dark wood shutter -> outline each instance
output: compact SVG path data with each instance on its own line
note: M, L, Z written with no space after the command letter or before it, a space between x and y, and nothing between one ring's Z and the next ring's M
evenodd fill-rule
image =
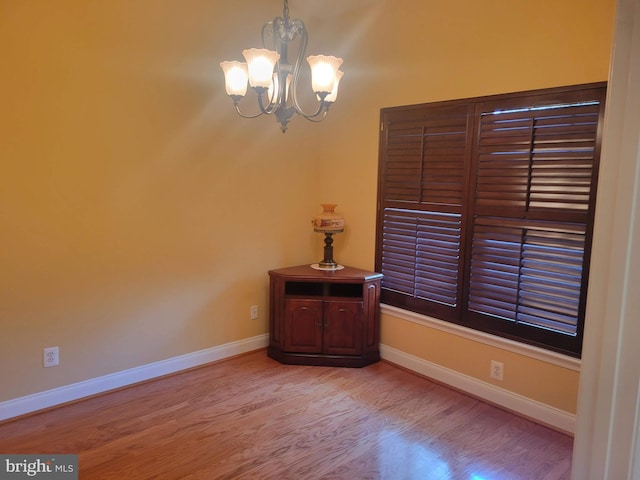
M388 111L382 115L381 173L385 180L380 186L379 197L381 204L380 217L378 269L384 274L383 302L389 298L410 310L436 312L449 315L459 311L462 291L460 285L462 274L462 213L468 182L467 173L470 153L469 122L473 110L466 104L448 106L433 106L408 112Z
M384 273L381 302L573 355L580 355L597 178L600 134L606 85L602 83L429 104L383 109L381 115L376 269Z
M478 124L476 146L473 157L472 183L475 187L466 301L462 316L472 324L481 324L484 330L543 344L551 343L571 352L580 351L586 287L585 263L589 255L587 239L595 199L599 124L604 91L595 90L566 93L558 103L541 94L497 103L493 101L477 104L476 113Z

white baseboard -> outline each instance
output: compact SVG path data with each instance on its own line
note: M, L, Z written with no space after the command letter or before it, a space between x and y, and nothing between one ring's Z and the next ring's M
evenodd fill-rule
M389 362L403 367L441 383L462 391L493 404L529 418L533 420L561 431L573 435L575 431L576 415L567 412L498 387L401 351L389 346L380 345L381 357Z
M209 363L240 354L266 347L268 343L268 335L264 334L255 337L233 342L161 361L126 370L80 382L6 401L0 403L0 421L26 414L115 389Z
M6 401L0 403L0 421L15 417L148 380L266 347L268 343L268 334L226 344L84 381ZM502 407L562 431L573 434L575 430L575 415L500 388L385 345L380 345L381 357L388 361Z

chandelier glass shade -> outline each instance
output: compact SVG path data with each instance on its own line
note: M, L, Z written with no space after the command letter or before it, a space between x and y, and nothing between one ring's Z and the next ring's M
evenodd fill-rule
M343 60L334 56L318 55L309 55L307 60L311 73L311 89L316 96L317 108L309 113L303 109L298 99L299 81L302 63L306 50L308 35L305 25L300 19L289 19L288 0L284 0L283 17L277 17L263 26L262 33L263 48L251 48L242 51L245 62L231 61L220 62L225 78L225 91L232 99L238 114L246 118L253 118L263 115L274 115L284 133L293 116L297 114L308 120L318 122L325 118L331 105L336 101L339 83L344 73L339 70ZM258 113L246 114L240 110L240 102L247 94L249 88L256 92ZM290 46L297 47L297 54L292 64L288 58Z

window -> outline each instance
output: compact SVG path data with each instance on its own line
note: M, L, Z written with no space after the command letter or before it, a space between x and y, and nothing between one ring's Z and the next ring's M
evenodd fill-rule
M382 109L381 116L376 254L376 270L383 273L382 302L444 320L574 356L580 356L581 349L602 121L606 84L600 83L512 94Z

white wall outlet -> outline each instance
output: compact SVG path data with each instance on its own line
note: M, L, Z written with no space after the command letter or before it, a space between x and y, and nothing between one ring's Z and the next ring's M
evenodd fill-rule
M501 362L500 362L493 360L492 359L490 369L490 377L500 381L503 381L504 377L504 364Z
M250 307L250 317L253 321L254 320L258 319L258 306L256 305L254 305Z
M43 355L43 365L46 369L46 367L53 367L59 365L59 346L44 348Z

